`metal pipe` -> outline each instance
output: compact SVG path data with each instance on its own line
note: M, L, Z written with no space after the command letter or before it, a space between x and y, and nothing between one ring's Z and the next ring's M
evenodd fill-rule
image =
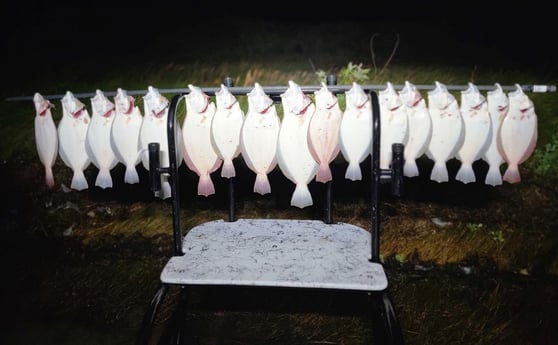
M556 85L533 84L519 84L524 92L543 93L554 92L558 91ZM185 95L191 91L187 88L168 88L166 89L158 89L161 94L180 94ZM264 92L271 94L279 94L285 92L289 86L263 86ZM229 88L230 92L235 95L245 95L250 92L254 87L235 87ZM348 91L353 85L337 85L334 87L330 87L330 91L336 94ZM362 84L361 88L371 90L384 90L387 84ZM34 96L16 96L5 98L5 101L32 101ZM449 91L460 91L465 90L470 86L469 85L445 85ZM311 85L309 86L301 86L302 92L310 92L317 91L322 87L319 85ZM419 90L433 90L436 86L433 84L413 84ZM215 87L202 87L201 90L211 96L221 88ZM94 92L88 92L86 93L74 93L75 98L82 98L93 97L97 94ZM481 91L491 91L495 89L495 85L474 85ZM53 100L62 99L65 94L54 94L50 95L43 95L44 99ZM147 90L127 90L127 95L143 95L147 93ZM501 85L503 91L512 91L516 90L516 85ZM107 96L115 96L117 91L108 91L103 93ZM402 89L404 84L393 84L395 89Z
M234 179L235 178L231 177L229 178L228 189L229 205L228 222L232 222L236 220L235 211L235 202L234 183ZM226 77L223 82L224 85L228 88L232 88L234 84L234 80L230 77Z

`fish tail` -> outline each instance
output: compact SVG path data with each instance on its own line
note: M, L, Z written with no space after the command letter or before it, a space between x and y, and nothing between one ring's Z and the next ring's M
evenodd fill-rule
M449 180L447 168L445 164L445 162L439 163L441 162L435 162L430 176L431 180L438 182L446 182Z
M503 181L505 181L511 184L520 182L521 180L519 169L517 164L509 164L503 176Z
M127 165L126 168L124 182L130 184L140 183L139 182L139 178L137 170L135 166L136 165Z
M103 189L108 188L112 188L113 184L112 182L112 178L110 174L110 170L109 170L105 168L99 170L95 183L95 186L97 186Z
M316 176L316 181L319 182L325 183L331 180L332 180L332 175L331 170L328 164L324 162L319 165Z
M211 195L215 193L215 189L213 183L209 174L204 174L200 176L198 186L198 195L208 196Z
M353 162L349 162L349 164L346 171L345 178L350 180L352 181L361 180L362 176L360 166L358 163Z
M409 177L414 177L419 175L418 167L416 163L416 160L412 159L405 160L405 161L403 169L404 171L404 176Z
M291 205L294 206L301 208L308 207L306 206L311 206L313 203L312 197L307 185L302 183L297 183L296 186L295 190L293 193L291 200Z
M466 184L468 183L475 182L476 180L473 168L470 164L462 164L456 175L456 180L460 181Z
M47 166L46 168L45 166L45 179L46 185L50 188L54 187L55 183L53 173L52 168Z
M271 188L267 175L262 173L257 173L255 182L254 187L254 192L262 195L267 194L271 192Z
M226 159L223 161L223 165L221 171L221 176L225 178L230 178L235 177L235 170L234 165L231 159Z
M498 166L489 166L489 169L486 176L485 180L485 184L491 185L493 186L502 185L502 176L501 174Z
M70 186L72 189L80 191L88 188L88 184L83 171L81 170L74 170L74 171L71 182L71 186Z

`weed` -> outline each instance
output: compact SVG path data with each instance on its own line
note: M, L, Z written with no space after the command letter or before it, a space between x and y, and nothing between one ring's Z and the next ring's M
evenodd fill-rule
M351 84L354 82L360 83L368 81L369 79L370 68L363 68L363 63L355 64L349 62L346 67L344 67L339 71L337 83L340 85L346 85ZM315 72L320 82L325 82L328 74L323 70L318 70Z
M558 135L554 134L549 142L542 148L536 149L536 150L533 156L533 164L535 173L544 177L545 176L553 175L557 172L558 160Z

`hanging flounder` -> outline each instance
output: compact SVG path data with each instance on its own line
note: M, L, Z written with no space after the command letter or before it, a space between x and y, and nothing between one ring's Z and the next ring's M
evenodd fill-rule
M190 93L185 96L186 104L186 117L184 121L182 131L184 146L184 160L189 169L195 172L199 177L198 187L197 191L198 195L208 196L215 193L215 189L210 174L219 168L222 162L214 148L211 141L211 124L216 111L215 103L210 101L210 97L199 88L189 84Z
M111 134L111 141L114 153L120 162L126 166L125 173L124 182L130 184L139 183L139 178L136 166L141 162L140 151L139 138L141 126L143 121L143 117L139 109L135 104L135 99L124 90L118 87L116 96L114 97L115 111L115 116L112 127Z
M498 134L502 121L508 113L509 105L508 97L507 96L499 83L495 83L495 89L487 92L487 102L491 125L491 129L489 133L489 145L482 158L484 160L488 163L489 167L485 180L485 184L496 186L502 184L502 175L500 171L500 166L505 162L498 149Z
M235 176L235 169L233 161L240 153L240 133L245 116L235 96L229 91L225 85L221 84L221 88L215 93L216 99L216 109L211 126L211 140L217 154L223 161L221 172L221 177L230 178Z
M88 167L91 162L86 150L86 137L88 128L90 121L90 116L84 104L80 101L68 90L61 101L63 110L63 114L58 127L59 154L64 163L73 170L73 175L70 188L81 191L88 188L88 184L83 171Z
M408 122L406 109L394 88L392 82L387 82L386 88L380 91L378 95L379 96L381 133L380 144L380 169L389 169L392 161L392 144L396 143L407 144L408 134Z
M339 131L343 113L338 103L338 97L329 91L325 83L322 83L322 87L315 94L316 110L310 121L308 133L308 145L311 155L319 164L316 176L316 181L324 183L332 180L332 174L329 164L336 158L340 151L339 144Z
M464 140L457 154L457 158L461 161L461 165L456 175L456 180L460 181L466 184L477 181L476 180L472 164L476 161L481 158L490 144L489 137L491 126L490 117L488 111L488 105L485 98L474 84L470 83L467 89L461 92L461 104L460 109L464 127Z
M308 96L302 92L301 88L294 81L289 81L289 87L281 96L282 104L284 112L278 139L277 152L277 162L283 174L296 185L290 204L297 207L302 208L313 204L311 193L308 188L308 184L314 177L318 169L318 164L312 156L308 147L308 128L316 107Z
M408 122L408 138L404 150L404 169L403 167L404 176L411 177L419 176L419 171L417 165L416 160L426 152L432 133L432 123L426 102L417 88L409 81L405 81L405 86L399 93L400 98L403 103L406 110Z
M243 124L241 129L240 140L240 147L242 156L247 165L256 175L254 186L254 192L263 195L271 192L271 187L267 175L274 169L277 164L276 158L277 142L280 126L280 121L273 100L267 95L259 84L255 82L255 87L247 94L248 98L248 110Z
M169 160L169 154L167 128L167 123L169 102L167 98L160 94L158 89L148 85L148 92L143 96L144 104L144 114L142 124L140 130L139 140L142 163L145 169L149 170L149 162L148 143L159 143L160 149L160 163L162 167L168 167L170 163ZM171 189L167 174L161 174L161 191L155 194L158 197L164 199L171 197ZM180 165L182 158L182 137L180 127L177 121L175 128L175 137L177 144L176 148L177 164Z
M340 139L339 137L340 150L343 156L348 163L345 178L354 181L363 179L360 167L360 163L365 160L367 156L371 154L372 128L372 108L370 96L366 94L360 85L353 81L352 87L345 93L346 97L346 108L343 114L340 126Z
M97 89L96 94L91 100L92 110L91 121L87 131L86 142L86 149L91 160L99 170L96 178L95 185L103 189L108 188L112 188L113 184L110 170L114 168L118 162L118 160L112 148L111 141L111 132L112 126L115 116L114 105L104 94L101 90Z
M458 103L454 96L449 93L445 85L436 81L436 86L433 90L428 92L428 108L432 122L432 136L426 153L428 157L434 161L434 165L431 174L430 179L437 182L445 182L449 180L446 163L449 159L454 158L463 141L463 122Z
M508 93L509 105L509 109L508 113L502 122L499 134L500 135L499 144L500 153L508 165L503 176L503 181L510 183L516 183L521 181L519 170L519 165L528 159L535 149L538 135L537 124L537 117L533 102L523 91L519 84L515 84L517 90Z
M39 93L35 93L33 100L36 113L34 121L34 128L36 148L40 160L45 170L45 182L48 187L51 188L55 185L53 173L53 169L58 153L58 139L57 130L50 110L53 106L51 102L47 100Z

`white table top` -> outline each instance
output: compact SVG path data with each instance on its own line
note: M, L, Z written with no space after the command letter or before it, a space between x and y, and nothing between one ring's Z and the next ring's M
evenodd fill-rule
M258 219L241 219L234 222L219 220L201 224L191 229L184 238L183 245L184 255L172 257L161 273L161 282L171 284L196 285L228 285L319 288L350 290L379 291L387 288L387 278L381 264L370 262L370 233L362 228L346 223L327 224L318 220Z

